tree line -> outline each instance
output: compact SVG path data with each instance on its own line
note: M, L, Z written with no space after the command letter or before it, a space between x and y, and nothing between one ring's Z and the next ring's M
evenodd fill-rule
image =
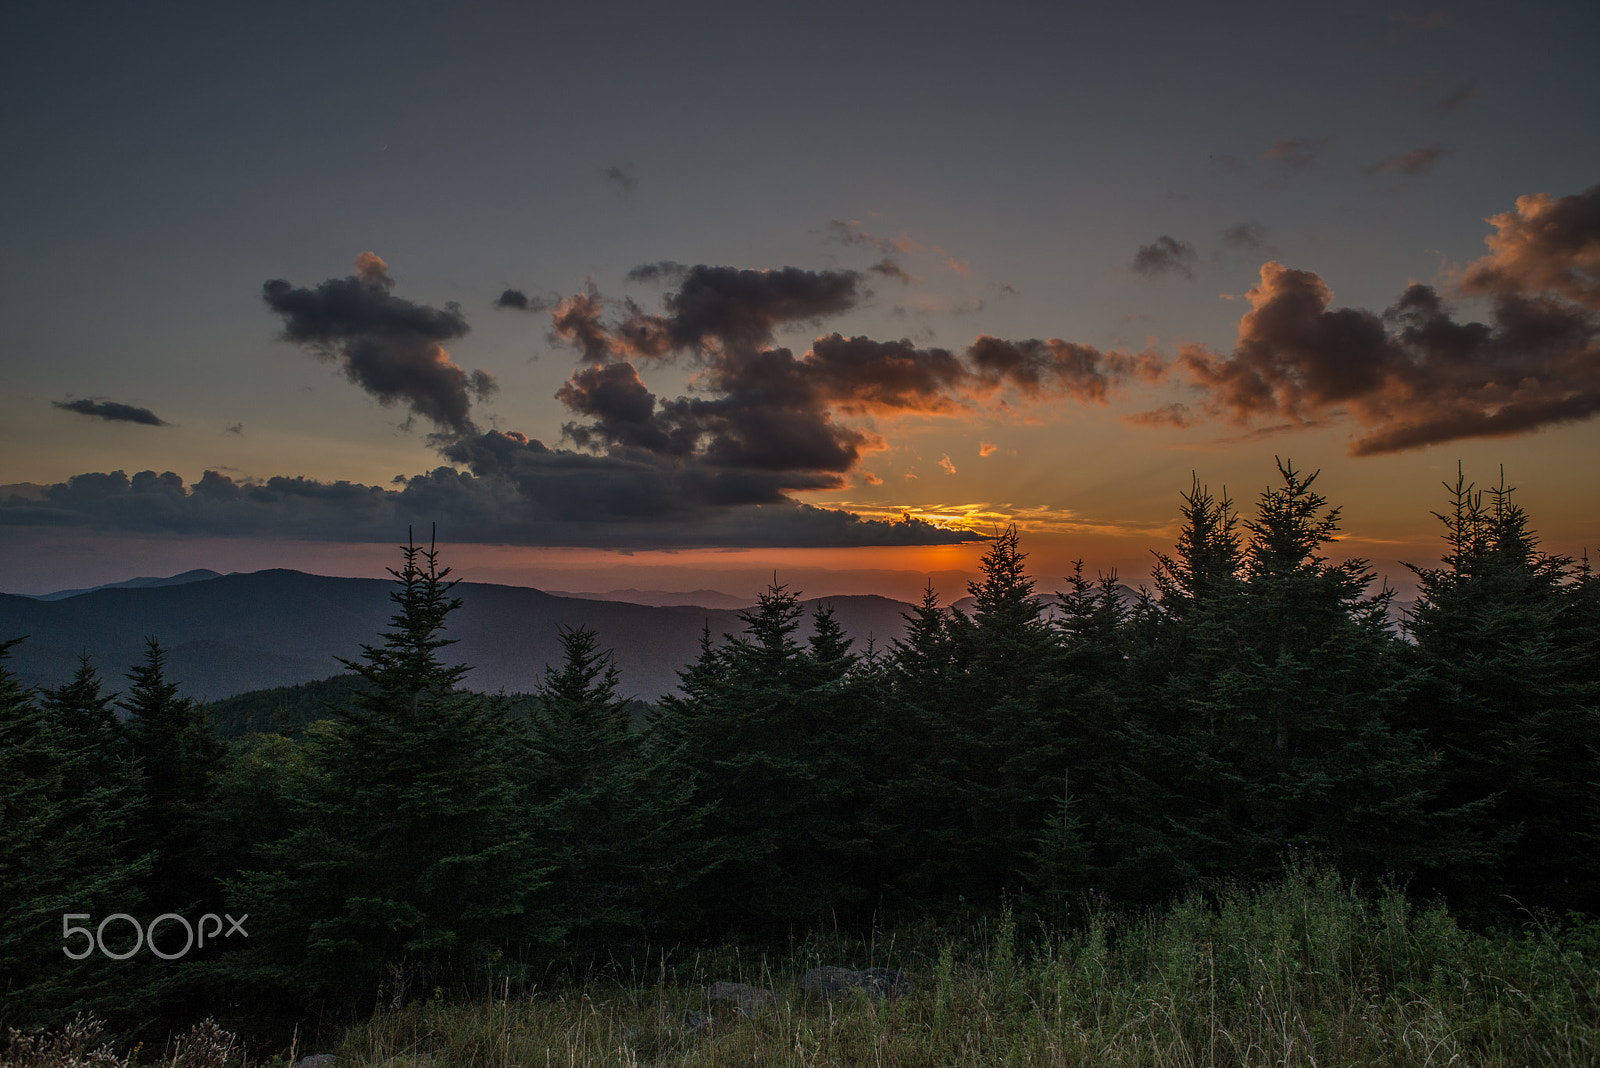
M254 1029L369 1010L376 1003L526 985L558 969L601 967L667 947L740 939L774 942L823 926L851 929L997 909L1003 900L1063 925L1092 908L1153 906L1192 886L1272 878L1289 858L1316 859L1372 886L1390 880L1481 925L1600 910L1600 589L1585 561L1546 554L1506 485L1480 493L1458 476L1440 513L1446 549L1438 566L1414 566L1420 598L1399 624L1365 560L1330 561L1340 515L1290 464L1246 519L1197 482L1186 495L1174 551L1157 555L1152 587L1134 593L1078 564L1054 600L1040 597L1015 528L990 541L969 612L942 605L931 587L888 648L857 647L824 605L802 643L800 595L774 582L733 635L703 634L699 655L639 729L597 633L563 630L564 663L545 669L531 711L461 687L466 668L445 655L453 585L434 548L405 547L390 628L346 665L358 678L347 698L295 738L266 733L228 744L168 678L155 640L122 694L109 694L87 658L67 685L30 693L0 673L0 1023L51 1027L92 1010L129 1035L206 1014ZM64 954L62 916L248 915L248 937L186 950L181 958ZM171 922L150 938L171 955L183 932Z

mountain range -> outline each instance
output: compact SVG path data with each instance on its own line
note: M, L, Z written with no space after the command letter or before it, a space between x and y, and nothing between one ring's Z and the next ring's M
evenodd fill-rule
M147 637L155 637L167 654L167 676L189 696L210 701L244 692L323 679L347 670L337 658L358 659L364 644L376 644L394 611L389 580L333 577L276 569L241 574L187 573L167 579L138 579L81 592L64 591L41 598L0 594L0 641L27 636L11 649L8 666L25 686L56 686L71 678L81 653L87 653L110 689L122 689L122 674L144 656ZM679 670L695 660L704 629L715 639L744 631L736 608L641 604L553 594L525 587L461 582L453 589L464 605L447 620L446 636L457 641L441 653L448 661L472 665L466 684L481 691L530 691L545 666L561 663L560 626L596 629L602 648L613 648L625 695L651 701L676 689ZM907 604L874 594L809 599L800 638L808 636L811 613L819 602L829 604L860 652L870 638L880 650L903 634Z

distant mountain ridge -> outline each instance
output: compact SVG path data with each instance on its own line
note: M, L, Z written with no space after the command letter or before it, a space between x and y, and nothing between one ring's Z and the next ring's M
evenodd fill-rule
M8 665L26 686L55 686L69 680L83 651L88 653L110 689L124 689L123 673L142 658L147 636L155 636L167 652L169 677L195 698L214 700L249 691L325 679L346 670L337 658L358 659L362 645L376 643L394 611L389 580L319 576L279 569L152 585L115 584L50 600L0 593L0 641L25 635L28 639L12 649ZM679 670L697 658L702 631L708 627L714 639L744 631L735 609L691 606L656 606L555 595L530 588L463 582L454 588L464 606L451 617L445 634L459 642L443 651L449 660L473 665L467 684L481 690L531 691L546 664L560 664L559 626L590 626L598 632L602 647L614 649L624 694L651 701L677 688ZM880 650L903 634L907 604L877 595L823 597L860 651L870 636ZM815 601L808 601L804 639Z
M740 597L712 589L699 589L688 591L643 590L630 588L611 590L605 593L548 591L556 596L586 599L617 601L641 605L660 606L690 606L729 609L745 609L757 603L755 598Z
M40 595L34 595L34 599L48 601L60 600L104 589L147 588L175 585L179 585L222 577L222 573L203 568L190 570L179 574L167 577L140 577L92 587L60 590Z

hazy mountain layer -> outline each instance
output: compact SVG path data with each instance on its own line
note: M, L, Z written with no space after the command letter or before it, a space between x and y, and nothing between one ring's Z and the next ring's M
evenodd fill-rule
M156 636L168 653L168 677L180 682L188 695L213 700L243 692L322 679L345 671L336 657L356 658L363 643L376 643L393 610L389 580L321 577L290 570L270 570L163 586L100 589L51 601L0 593L0 640L26 635L27 640L12 649L11 665L25 685L57 685L70 678L81 652L87 651L102 674L113 683L142 655L146 636ZM524 587L463 583L455 587L465 606L451 617L449 636L459 641L446 654L473 666L468 685L485 690L529 691L545 665L561 661L557 626L588 626L598 630L602 645L615 650L625 693L650 701L676 687L678 670L696 657L702 629L708 625L714 637L743 630L736 610L685 606L645 606L616 601L557 596ZM826 597L860 649L869 635L882 647L902 633L905 604L879 596Z

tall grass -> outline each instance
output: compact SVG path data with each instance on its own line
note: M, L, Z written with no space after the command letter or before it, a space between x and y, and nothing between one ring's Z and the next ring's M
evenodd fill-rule
M1600 1062L1600 931L1593 924L1486 937L1461 930L1442 908L1417 908L1395 890L1365 898L1327 872L1296 872L1275 886L1192 896L1163 912L1132 920L1099 913L1070 935L1020 931L1011 913L962 933L923 927L874 944L815 937L778 961L727 951L660 965L653 976L453 1006L435 1002L383 1013L348 1032L339 1051L341 1065L398 1068L508 1068L514 1065L810 1066L815 1065L1397 1065L1592 1065ZM802 995L796 984L801 970L821 961L856 966L884 962L912 973L916 989L902 1000L874 1003L861 994L831 1003ZM777 1007L748 1018L705 998L705 985L720 978L769 986L783 996ZM693 1009L715 1018L709 1034L697 1033L683 1019Z
M1192 896L1164 911L1133 919L1099 912L1068 934L1028 928L1009 912L959 931L922 926L866 942L818 934L776 958L732 947L657 961L647 973L517 995L504 988L467 1005L435 1000L385 1010L347 1032L335 1050L340 1068L505 1068L544 1065L778 1066L1221 1065L1592 1065L1600 1063L1600 924L1582 923L1485 936L1462 930L1441 908L1418 908L1395 890L1365 897L1328 872L1294 872L1277 885ZM890 965L910 973L914 992L899 1000L874 1002L861 993L828 1002L799 991L799 974L818 963ZM707 1001L707 986L717 980L749 982L779 992L777 1005L746 1017L729 1003ZM692 1012L711 1016L710 1029L696 1028Z

